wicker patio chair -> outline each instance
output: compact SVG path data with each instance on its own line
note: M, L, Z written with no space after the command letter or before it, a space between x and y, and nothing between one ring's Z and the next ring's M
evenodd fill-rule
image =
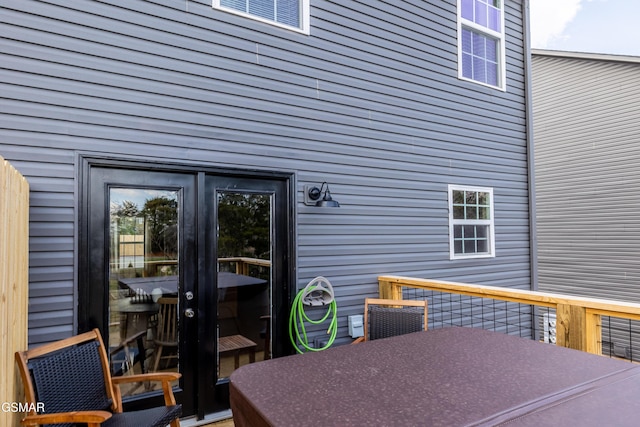
M400 335L423 330L427 330L427 301L381 299L365 298L364 323L364 336L357 339L354 343Z
M22 421L23 426L32 426L48 424L72 426L78 424L93 427L101 426L112 427L138 426L163 427L169 424L173 427L180 427L179 418L181 414L181 405L176 404L172 389L171 382L181 378L179 373L160 373L130 375L118 377L111 376L105 347L98 329L92 331L15 354L25 390L25 396L28 407L33 408ZM163 390L165 406L137 411L123 412L122 401L119 384L144 381L161 381ZM39 408L44 408L40 414L35 411Z

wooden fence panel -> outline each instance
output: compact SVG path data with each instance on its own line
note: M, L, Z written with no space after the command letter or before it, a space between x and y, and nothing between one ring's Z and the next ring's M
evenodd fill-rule
M0 426L19 425L19 418L23 415L12 411L6 406L16 402L24 402L21 382L14 360L15 351L26 349L28 330L28 263L29 187L27 181L11 164L0 157L0 350L0 404L4 405L0 413Z

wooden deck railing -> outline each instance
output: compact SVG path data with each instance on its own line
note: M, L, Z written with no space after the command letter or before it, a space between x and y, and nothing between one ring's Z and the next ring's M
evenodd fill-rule
M28 278L29 196L29 186L24 177L9 163L0 156L0 349L0 401L3 405L0 415L0 425L19 425L19 414L8 411L4 405L22 401L22 387L14 360L14 352L27 349Z
M495 287L398 276L378 276L380 298L403 299L402 287L407 287L512 302L541 307L548 307L556 310L557 345L597 354L602 354L602 326L601 317L606 316L634 320L640 320L640 304L590 298L578 297L566 295Z
M271 266L271 261L269 260L245 257L229 257L227 258L218 258L218 263L235 263L235 273L240 274L249 275L249 267L253 265L254 266L270 268Z
M271 268L271 261L269 260L245 257L226 257L224 258L217 258L219 263L235 264L235 273L240 274L249 275L250 266ZM166 266L175 267L179 264L177 259L167 259L165 260L145 260L142 272L145 277L152 277L159 276L159 269ZM113 262L110 267L112 271L119 271L118 263ZM132 274L136 274L135 270Z

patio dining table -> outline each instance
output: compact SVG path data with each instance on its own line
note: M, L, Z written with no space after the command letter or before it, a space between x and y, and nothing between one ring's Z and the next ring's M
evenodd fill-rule
M243 366L230 376L230 398L236 427L257 426L534 426L548 425L613 426L637 426L640 418L640 366L628 362L585 353L508 335L471 328L452 327L350 345L344 345L320 352L285 357Z

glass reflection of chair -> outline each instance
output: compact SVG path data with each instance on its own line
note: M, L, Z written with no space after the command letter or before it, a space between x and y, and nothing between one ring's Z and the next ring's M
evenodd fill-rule
M428 319L427 312L428 301L365 298L364 322L364 336L355 340L354 343L371 340L390 337L425 330L427 330Z
M159 310L158 313L158 323L154 339L155 351L155 358L153 371L158 371L160 360L164 359L168 361L165 367L169 367L169 360L174 359L178 359L177 349L178 345L177 322L177 310L178 298L172 298L162 297L158 299Z
M122 331L124 328L127 320L126 316L127 315L113 309L110 315L110 320L109 327L116 327L120 328L120 333L122 336ZM117 304L117 302L123 299L128 295L128 291L119 289L120 290L113 290L109 292L109 302L110 306Z
M110 346L109 351L109 356L111 367L111 374L115 377L126 375L134 375L140 373L145 374L147 370L146 362L147 354L145 343L147 331L143 330L124 340L116 346ZM132 395L137 393L142 384L145 390L149 390L152 384L147 380L143 383L129 384L121 387L122 395L127 396Z
M117 346L110 348L109 352L110 356L111 370L113 376L120 376L126 374L133 374L136 363L140 365L140 373L145 373L145 360L146 358L144 340L148 331L144 330L124 340Z

